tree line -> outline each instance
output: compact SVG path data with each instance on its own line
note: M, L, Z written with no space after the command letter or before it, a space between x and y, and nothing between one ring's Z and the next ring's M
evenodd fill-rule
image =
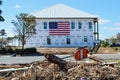
M35 28L36 24L35 17L31 15L29 15L25 13L21 13L18 15L16 15L16 19L18 20L12 20L11 23L15 26L13 30L15 34L15 36L13 37L8 37L6 38L7 42L12 41L10 40L16 39L21 42L22 48L23 50L25 45L27 39L28 39L33 35L35 34L36 29ZM3 29L1 29L0 34L0 36L3 38L0 39L1 45L1 47L3 47L3 43L6 44L8 44L3 42L5 42L4 37L6 34L5 30Z

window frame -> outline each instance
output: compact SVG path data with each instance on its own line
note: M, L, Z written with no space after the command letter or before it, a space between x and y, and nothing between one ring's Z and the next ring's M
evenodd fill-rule
M72 43L69 41L71 41L69 37L67 37L66 40L66 44L69 45Z
M51 40L48 36L47 41L47 45L50 45L51 44Z
M48 26L47 22L43 22L43 28L46 29L47 29L47 24Z
M78 24L78 29L82 29L82 22L79 21Z
M71 29L75 29L75 22L73 20L71 23Z
M89 29L92 29L92 24L93 26L92 22L87 23L89 24Z
M84 42L88 42L88 37L86 36L84 36Z

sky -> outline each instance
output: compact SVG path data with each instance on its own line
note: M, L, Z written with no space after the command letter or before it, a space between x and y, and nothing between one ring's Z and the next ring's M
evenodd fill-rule
M43 9L60 3L77 9L91 14L99 16L99 31L100 39L103 40L107 38L109 38L113 36L118 33L120 33L120 0L2 0L3 2L4 3L0 6L0 10L1 8L3 12L1 15L4 17L5 21L4 22L0 22L0 31L1 29L5 29L5 30L7 34L7 36L14 36L14 32L13 30L14 26L11 22L11 21L16 19L16 17L15 16L20 14L21 13L26 13L30 14Z

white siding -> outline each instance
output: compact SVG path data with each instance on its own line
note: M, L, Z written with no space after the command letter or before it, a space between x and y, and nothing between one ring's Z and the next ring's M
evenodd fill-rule
M29 47L79 47L88 46L92 47L93 45L94 40L93 39L93 35L94 37L93 33L94 29L93 31L94 24L93 23L93 19L37 19L36 31L36 35L35 33L31 38L27 40L26 46ZM67 21L71 22L74 21L75 23L75 29L70 29L70 35L68 36L49 36L49 24L47 25L47 29L44 29L43 26L43 22L47 22L48 23L53 21L57 21L55 22L63 21ZM51 40L51 44L49 46L47 43L47 38L48 36ZM78 27L78 23L79 21L82 22L82 27L80 30ZM66 44L66 38L69 37L70 39L70 44ZM93 26L92 24L92 29L89 29L89 24L87 23L92 22ZM84 36L86 36L88 41L86 42L84 42Z

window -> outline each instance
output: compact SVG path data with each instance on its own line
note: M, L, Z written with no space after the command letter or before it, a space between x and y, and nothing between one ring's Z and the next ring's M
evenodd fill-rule
M84 36L84 42L87 42L88 40L87 36Z
M39 36L39 38L43 38L43 36Z
M89 29L92 29L92 22L89 22Z
M71 22L71 29L75 29L75 22Z
M44 25L44 29L47 29L47 22L44 22L43 25Z
M33 45L33 43L30 43L30 45Z
M39 39L36 40L39 41Z
M70 38L66 38L66 44L70 44Z
M78 22L78 29L81 29L82 27L82 23L80 22Z
M47 38L47 44L50 45L51 43L51 39L49 38Z

